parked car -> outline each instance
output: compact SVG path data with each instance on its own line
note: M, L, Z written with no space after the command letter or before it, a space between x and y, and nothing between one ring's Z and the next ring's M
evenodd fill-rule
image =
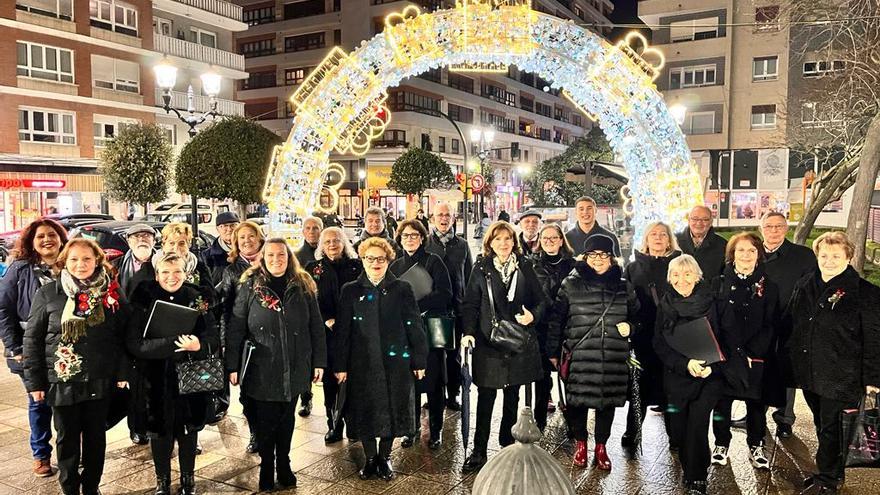
M73 229L80 226L89 224L114 220L112 215L96 213L77 213L68 215L54 214L46 215L45 218L49 218L57 221L69 232ZM21 235L21 229L0 233L0 263L4 263L9 253L14 247L15 243Z
M124 255L129 249L125 234L126 230L134 224L145 223L151 226L159 233L168 222L142 221L111 221L83 226L70 232L71 237L82 237L94 240L103 248L108 261ZM214 242L215 236L201 230L197 238L195 239L191 250L197 255ZM161 244L160 234L157 238L157 249Z
M192 206L187 203L165 203L157 206L142 219L147 222L183 222L191 224L192 222L191 218ZM217 235L215 220L217 214L231 210L230 205L226 204L221 204L213 205L199 203L197 207L199 223L199 231L204 230L215 236Z

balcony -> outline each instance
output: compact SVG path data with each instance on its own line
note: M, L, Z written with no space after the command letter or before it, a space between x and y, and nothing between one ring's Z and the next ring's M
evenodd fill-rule
M243 20L243 7L226 0L152 0L153 11L164 12L187 18L192 21L196 21L236 32L245 31L248 26ZM160 14L159 17L167 17Z
M242 20L242 7L227 1L221 0L172 0L176 3L182 4L219 15L226 18L241 22Z
M375 149L376 148L408 148L410 144L406 141L400 140L391 139L393 140L381 140L373 141L371 147Z
M240 71L244 71L244 56L230 52L159 34L154 34L154 50L165 54L206 63L210 65L215 65L229 68Z
M240 116L244 116L244 103L222 99L216 99L217 103L217 112L221 115L228 116L233 115ZM170 106L182 111L187 111L187 93L181 92L173 91ZM210 98L206 96L193 96L193 106L196 112L202 113L210 110ZM158 88L155 91L155 95L157 106L162 105L162 90Z

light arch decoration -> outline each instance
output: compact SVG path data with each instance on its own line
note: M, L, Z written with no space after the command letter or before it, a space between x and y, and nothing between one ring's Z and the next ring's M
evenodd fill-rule
M425 14L411 6L386 18L386 29L349 54L335 47L290 98L296 110L291 131L285 143L277 148L265 182L264 199L268 204L270 230L297 243L301 241L302 219L318 206L321 194L334 194L336 190L323 184L328 173L342 168L328 160L331 152L366 154L371 140L382 135L389 121L386 88L397 86L404 79L444 65L454 70L515 65L546 80L603 129L618 162L624 165L630 177L624 208L632 217L638 239L649 222L664 221L681 228L688 208L703 201L700 180L682 132L653 83L663 63L663 55L649 46L643 37L635 32L615 46L582 26L532 10L530 0L458 0L456 7Z

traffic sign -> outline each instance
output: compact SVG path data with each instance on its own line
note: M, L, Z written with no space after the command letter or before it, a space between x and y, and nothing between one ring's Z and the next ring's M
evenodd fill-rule
M471 185L472 189L475 193L481 191L485 184L485 180L483 176L479 174L476 174L471 177Z

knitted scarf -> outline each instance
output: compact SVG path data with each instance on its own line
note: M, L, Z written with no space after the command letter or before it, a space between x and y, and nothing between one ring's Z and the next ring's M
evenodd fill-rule
M61 318L61 341L65 343L76 343L86 332L86 328L95 326L103 323L105 318L103 300L110 283L110 277L100 266L88 280L76 280L65 268L61 271L59 279L64 292L68 297Z
M446 233L442 233L434 227L432 227L433 232L437 237L440 242L445 246L449 242L453 240L455 236L455 234L452 228L449 228Z

